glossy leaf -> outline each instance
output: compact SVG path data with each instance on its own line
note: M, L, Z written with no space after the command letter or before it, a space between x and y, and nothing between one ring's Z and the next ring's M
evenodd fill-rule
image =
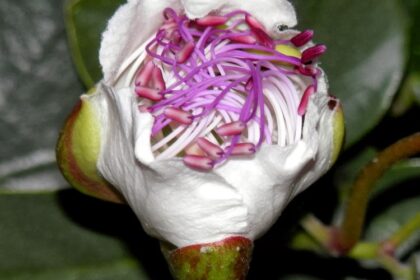
M29 1L23 0L7 1L0 1L0 132L0 190L5 188L20 189L58 188L67 185L64 181L56 168L54 149L58 133L67 114L78 98L83 89L74 71L68 49L63 19L62 6L64 1L50 0Z
M72 190L55 193L21 194L0 195L0 279L40 279L44 280L53 279L80 279L87 280L102 279L169 279L169 274L165 267L164 259L159 254L159 246L158 242L148 237L142 232L136 219L128 207L111 204L87 197ZM153 266L153 273L149 275L143 265L139 264L138 259L142 260L145 265ZM164 267L159 269L154 266Z
M322 59L322 65L328 74L331 88L331 94L338 96L343 102L347 128L346 143L347 147L353 144L374 127L381 119L387 111L398 88L403 74L406 54L406 18L399 1L389 0L379 2L372 0L361 1L345 0L341 1L331 0L296 0L301 27L316 29L315 41L325 43L329 49Z
M95 83L101 79L102 75L101 69L99 65L98 53L101 34L106 27L107 20L114 12L118 6L125 2L122 0L70 0L66 6L66 20L68 36L73 58L80 76L87 88L92 87Z
M399 116L403 114L413 106L420 106L420 39L417 34L420 27L420 17L418 16L420 13L420 1L416 0L406 0L402 2L405 5L406 9L410 15L410 21L409 21L411 30L409 61L407 74L402 87L396 100L393 105L393 116Z
M377 196L384 192L389 190L392 188L396 188L401 187L402 183L412 180L420 180L420 158L415 159L407 160L397 164L388 171L381 179L376 186L373 191L373 196Z

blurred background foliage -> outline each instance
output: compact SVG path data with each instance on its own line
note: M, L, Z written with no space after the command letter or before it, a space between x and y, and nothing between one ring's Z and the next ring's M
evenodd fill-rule
M55 163L54 148L59 130L79 95L101 78L97 55L101 33L105 27L107 19L124 0L39 0L35 1L15 0L2 0L0 6L0 279L170 279L164 260L160 254L158 242L145 235L135 217L127 207L101 202L70 189L59 173ZM420 0L367 0L363 1L343 0L295 0L300 22L299 29L310 28L316 30L315 41L327 44L329 50L322 60L322 66L328 74L332 93L343 100L347 125L346 146L335 168L290 205L271 231L264 237L257 241L249 279L393 279L388 272L375 265L346 258L335 258L305 250L295 250L289 245L295 236L302 232L298 222L305 213L314 213L327 223L337 217L342 208L342 204L357 173L377 152L400 138L420 130L420 35ZM378 184L371 199L364 239L372 241L382 240L420 210L420 159L412 158L394 166ZM418 260L419 232L399 254L401 260L408 262Z

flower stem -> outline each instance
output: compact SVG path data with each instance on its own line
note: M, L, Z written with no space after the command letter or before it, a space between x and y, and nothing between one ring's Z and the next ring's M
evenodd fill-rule
M328 251L331 238L331 229L327 226L325 225L313 215L310 214L304 218L301 222L301 225L307 233L321 245L326 249L327 249Z
M393 257L388 255L382 255L378 257L378 262L387 270L393 275L393 279L410 280L415 280L415 272L414 272L412 267L403 264Z
M394 250L395 250L400 246L414 234L417 233L420 229L420 213L417 213L415 216L404 225L396 232L386 241L384 241L393 246Z
M372 260L377 258L377 254L380 246L378 243L370 242L358 242L352 249L348 254L348 256L354 259L361 260Z
M416 133L398 141L387 148L377 155L360 173L352 187L350 195L347 202L347 205L341 225L339 226L338 239L343 255L353 248L360 238L364 222L370 193L375 184L382 175L395 163L403 159L414 155L420 152L420 133Z

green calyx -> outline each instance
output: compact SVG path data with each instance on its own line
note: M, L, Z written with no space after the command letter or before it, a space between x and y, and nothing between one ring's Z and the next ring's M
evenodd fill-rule
M119 203L123 203L124 201L121 195L107 182L98 174L96 165L99 154L101 141L100 136L100 122L96 111L88 96L96 94L96 89L92 89L87 95L82 96L80 101L74 108L72 112L66 121L58 140L56 152L58 164L62 173L69 183L80 191L84 193L101 199Z
M333 128L333 147L331 159L331 164L335 163L342 149L344 143L345 133L345 122L343 109L340 103L338 102L334 99L332 99L329 104L332 108L330 109L334 110L333 123L332 122ZM333 108L332 105L333 105L335 106Z
M161 247L165 257L170 267L173 277L177 280L240 280L245 279L248 271L252 253L253 245L252 241L243 237L231 237L221 241L213 243L194 245L177 249L170 248L167 244L162 243Z

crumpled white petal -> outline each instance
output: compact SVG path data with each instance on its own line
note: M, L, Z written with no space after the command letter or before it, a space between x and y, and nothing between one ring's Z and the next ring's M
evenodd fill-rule
M140 219L145 230L150 234L180 247L198 243L213 242L232 235L239 235L254 239L262 235L274 223L289 200L319 177L321 173L326 171L331 151L331 133L321 138L316 126L329 127L328 115L332 113L328 108L326 95L316 95L311 100L307 115L312 121L305 123L303 139L294 145L283 148L279 146L265 146L251 159L232 159L222 166L209 173L198 172L185 167L181 159L176 158L168 160L154 161L144 155L150 154L150 145L144 145L150 137L152 119L138 110L132 93L126 89L122 89L117 92L105 86L101 86L101 91L91 99L97 99L98 109L102 116L102 124L105 141L102 146L98 167L101 174L122 192ZM324 107L318 109L316 102Z
M240 235L254 240L266 232L277 219L289 201L327 171L331 164L333 131L332 126L333 111L328 108L327 84L323 74L318 82L319 91L310 98L304 123L302 140L288 146L264 145L252 158L231 159L210 172L199 172L186 167L180 158L156 160L151 150L150 136L154 118L148 113L140 112L132 89L118 86L116 74L120 66L131 53L153 34L161 23L161 11L168 6L180 11L183 6L189 18L201 17L213 11L227 11L242 9L249 11L274 34L278 24L296 25L296 14L288 1L254 0L240 1L168 0L162 1L146 0L142 1L132 0L119 9L110 21L101 46L100 59L104 73L104 82L99 84L97 94L89 96L101 117L103 139L98 166L100 174L122 193L140 220L145 231L151 235L180 247L201 243L214 242L233 235Z

